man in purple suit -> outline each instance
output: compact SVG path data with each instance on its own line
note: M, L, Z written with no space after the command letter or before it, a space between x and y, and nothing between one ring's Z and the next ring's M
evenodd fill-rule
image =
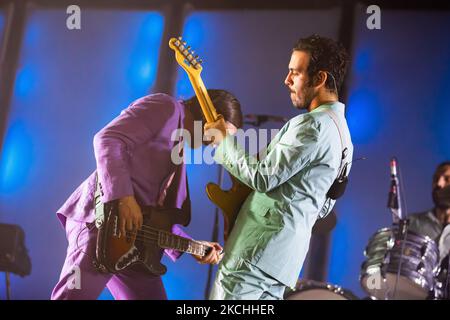
M65 228L68 241L67 255L58 282L52 292L51 299L96 299L106 286L116 299L167 299L161 277L150 275L137 265L132 266L117 274L108 274L99 272L94 265L97 231L95 226L94 195L96 188L96 175L102 188L102 203L119 200L119 227L122 234L141 228L143 220L140 206L163 206L190 209L185 163L175 164L171 157L173 150L182 150L182 142L171 139L173 132L178 129L186 129L194 139L194 122L203 120L198 101L195 96L185 101L177 100L165 94L152 94L136 100L116 118L94 136L94 150L97 168L72 194L58 211L57 215ZM242 126L242 116L238 100L231 94L223 90L207 90L217 111L238 128ZM213 249L204 257L194 256L198 262L215 264L220 261L222 248L218 243L208 243ZM180 257L181 253L173 250L164 250L166 254L174 261ZM175 234L189 238L176 224L171 231ZM199 147L191 141L187 142L194 147ZM78 282L72 278L79 276Z

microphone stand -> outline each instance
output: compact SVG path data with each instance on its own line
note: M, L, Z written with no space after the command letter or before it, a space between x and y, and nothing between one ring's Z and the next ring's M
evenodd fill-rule
M401 250L400 260L396 277L392 298L396 299L395 298L397 290L398 281L401 275L401 270L405 245L408 229L409 220L405 218L403 213L401 199L402 201L400 189L401 188L397 174L398 164L397 160L395 157L391 159L390 168L391 166L391 189L389 195L388 203L388 207L391 211L393 219L393 223L398 225L398 233L396 236L394 233L395 238L399 238L403 240ZM386 293L387 296L389 289Z
M219 232L219 209L216 205L215 211L215 215L213 228L212 235L212 242L218 242ZM211 287L212 275L214 265L210 264L208 266L208 274L207 281L204 293L204 299L208 301L210 288ZM224 174L224 170L223 166L219 165L218 168L218 184L221 189L222 187L223 180Z
M8 271L5 272L6 288L6 299L9 300L11 299L11 294L10 277L10 272Z

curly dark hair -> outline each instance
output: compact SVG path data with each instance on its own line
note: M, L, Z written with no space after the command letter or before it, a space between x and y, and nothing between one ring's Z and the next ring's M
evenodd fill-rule
M330 74L327 78L325 85L326 88L336 93L337 95L336 89L339 91L342 85L349 63L349 56L343 45L331 39L314 34L306 38L299 39L292 50L297 51L303 51L309 53L310 59L307 71L309 79L314 79L319 71L324 71ZM337 82L335 87L334 80Z

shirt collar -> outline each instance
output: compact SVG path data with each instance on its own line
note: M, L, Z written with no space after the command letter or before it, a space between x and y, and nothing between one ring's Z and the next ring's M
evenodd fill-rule
M323 104L311 111L311 113L318 112L322 112L327 109L331 109L334 111L340 112L343 113L345 112L345 105L342 103L338 101L334 102L331 102Z

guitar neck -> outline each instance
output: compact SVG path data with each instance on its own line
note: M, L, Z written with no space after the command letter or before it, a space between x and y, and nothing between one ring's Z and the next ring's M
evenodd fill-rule
M169 232L159 230L158 235L158 244L161 248L168 249L174 249L178 251L185 252L191 254L201 256L205 256L206 252L209 247L203 244L196 241L192 240L173 234Z
M218 119L218 115L214 106L211 100L204 84L200 76L193 77L188 73L189 78L192 86L199 101L202 111L207 122L210 123L215 121Z

